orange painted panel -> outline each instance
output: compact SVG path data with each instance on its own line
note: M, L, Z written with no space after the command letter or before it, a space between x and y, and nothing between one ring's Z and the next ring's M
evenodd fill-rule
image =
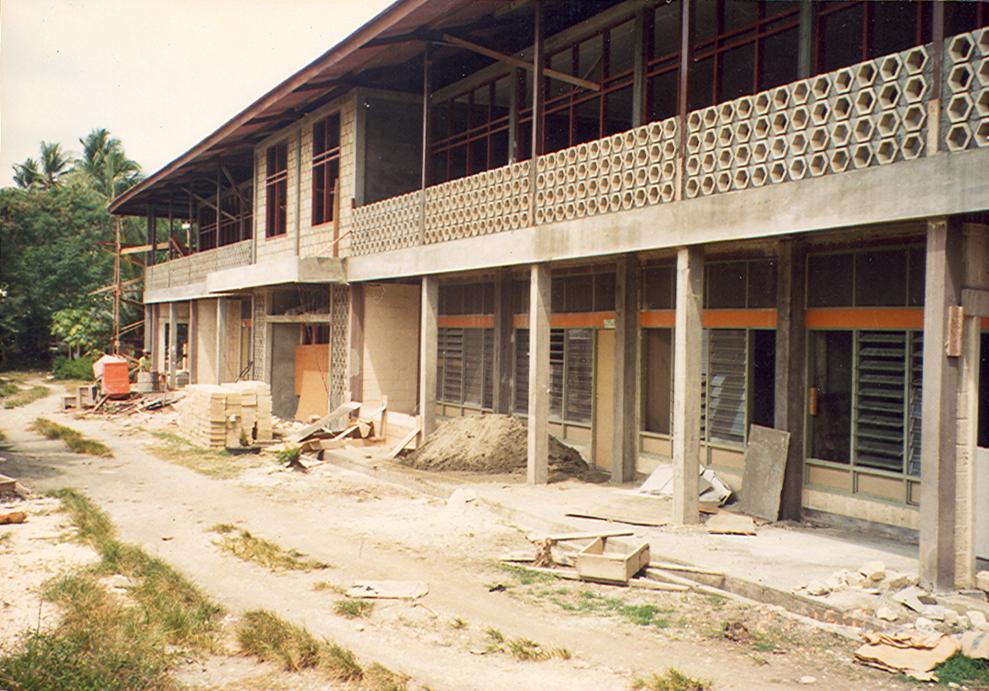
M605 320L616 318L616 313L612 311L602 311L598 312L570 313L562 313L552 314L550 318L550 328L603 328ZM515 314L513 318L513 327L519 329L527 329L529 325L529 319L528 314Z
M814 308L805 312L805 324L807 329L848 329L852 328L869 329L923 329L923 310L918 308Z
M703 313L703 326L707 328L758 328L775 329L777 325L777 313L775 309L770 308L766 309L706 309Z
M641 327L647 328L651 327L656 328L662 327L671 328L675 326L675 310L645 310L640 312L639 322Z
M437 317L438 326L442 328L494 328L494 317L491 315L447 315Z

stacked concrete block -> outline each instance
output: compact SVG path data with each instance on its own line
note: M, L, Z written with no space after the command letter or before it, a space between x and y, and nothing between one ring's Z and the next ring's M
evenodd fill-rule
M520 162L427 188L426 192L425 243L434 243L519 229L529 225L530 201L529 162Z
M602 139L582 144L539 157L537 163L535 224L558 222L673 201L676 196L678 142L677 137L677 119L669 118Z
M415 191L401 196L391 198L355 209L353 215L352 254L361 255L407 248L420 244L421 232L421 191Z
M945 41L945 47L942 98L942 124L941 129L942 145L949 151L960 151L973 148L989 146L989 29L982 29L955 36Z
M183 400L177 405L178 413L177 421L181 434L195 445L216 448L236 448L242 446L242 439L268 441L272 440L271 399L269 387L262 382L249 381L220 385L192 385L185 387Z
M921 46L689 113L687 127L684 197L691 198L804 179L919 158L926 147L927 103L930 99L931 67L930 46Z

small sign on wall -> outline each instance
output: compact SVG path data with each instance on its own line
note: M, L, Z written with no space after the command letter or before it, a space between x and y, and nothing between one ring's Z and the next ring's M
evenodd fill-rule
M615 323L615 319L603 319L603 328L606 329L614 330L616 327Z

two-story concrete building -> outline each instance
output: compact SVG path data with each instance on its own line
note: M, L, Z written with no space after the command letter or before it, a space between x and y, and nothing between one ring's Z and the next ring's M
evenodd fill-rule
M272 385L275 413L289 418L325 412L345 400L387 400L393 409L420 415L427 433L441 416L508 412L528 419L530 481L546 481L547 433L557 434L622 483L667 461L675 465L674 515L683 524L697 521L697 469L710 465L738 488L749 425L769 425L791 433L783 496L783 516L850 521L918 533L923 579L941 587L971 585L978 557L989 558L989 468L976 448L989 446L989 372L979 355L989 350L989 19L989 3L702 0L400 0L248 107L199 144L113 202L113 213L147 216L150 242L167 232L173 250L149 259L145 289L149 348L173 383L261 378Z

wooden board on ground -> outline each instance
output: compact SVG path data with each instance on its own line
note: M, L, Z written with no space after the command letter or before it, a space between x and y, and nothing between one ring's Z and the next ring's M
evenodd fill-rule
M354 598L383 599L417 599L426 595L429 591L428 584L420 581L408 581L385 580L381 581L357 581L346 592L346 596Z
M640 496L625 495L610 501L584 509L577 509L570 511L566 515L576 517L589 518L645 526L655 527L667 525L670 521L670 501L646 495Z
M313 434L329 426L338 419L347 419L352 412L360 409L362 404L358 402L351 401L343 404L315 422L303 428L289 438L288 441L295 443L301 442Z
M16 493L16 480L7 476L0 474L0 494Z
M753 519L747 516L722 511L709 518L705 526L708 533L713 534L744 535L756 535L755 525Z
M541 537L534 534L529 536L530 541L535 542L545 540L552 542L558 542L587 539L592 540L597 538L626 537L635 534L631 531L619 531L588 532L565 533L559 534L552 534Z
M419 428L417 427L404 434L387 455L388 458L393 459L419 435Z
M778 520L790 434L791 433L757 425L750 425L748 441L744 453L744 469L740 496L739 507L742 512L770 521Z
M578 553L576 563L577 572L583 580L597 581L611 583L628 583L631 578L650 563L649 543L642 543L635 547L615 547L614 543L608 543L606 539L596 538Z

